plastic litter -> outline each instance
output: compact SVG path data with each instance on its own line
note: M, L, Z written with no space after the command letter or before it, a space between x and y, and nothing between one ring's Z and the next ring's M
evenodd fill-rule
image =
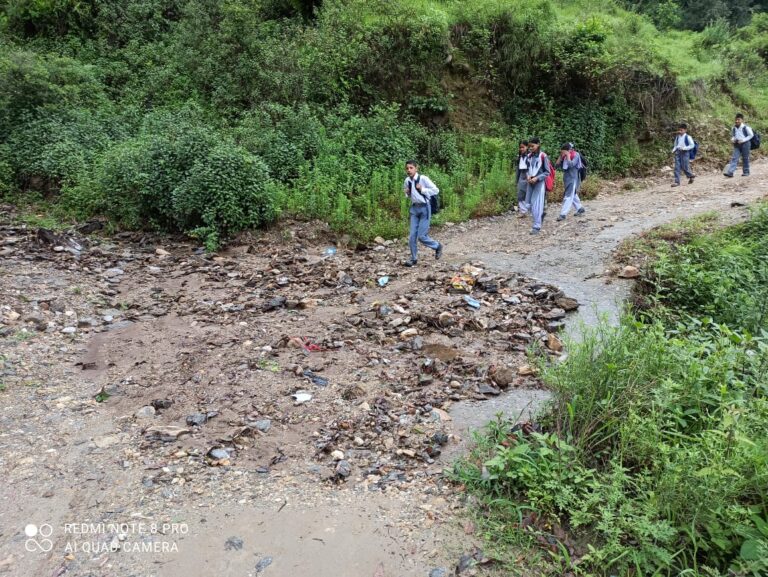
M312 370L306 369L308 370L303 371L303 375L311 380L313 384L323 387L327 386L329 383L328 379L320 376L311 371Z
M378 283L380 287L384 287L388 284L389 280L389 277L387 276L383 276L378 279Z
M467 304L470 307L476 310L480 308L481 304L480 302L473 298L468 295L464 295L463 299Z
M292 397L297 405L305 403L311 400L313 397L312 395L306 392L302 391L298 391L292 395Z

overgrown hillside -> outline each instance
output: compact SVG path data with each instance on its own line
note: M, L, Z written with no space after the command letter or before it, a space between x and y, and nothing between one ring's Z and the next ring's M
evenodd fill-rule
M744 27L720 19L696 33L676 26L702 27L684 20L685 3L666 1L681 19L660 17L660 2L513 0L432 1L338 0L303 2L292 0L0 0L0 195L24 202L50 201L62 219L106 216L116 227L155 227L199 236L211 249L235 231L265 225L283 214L327 219L336 229L364 238L402 234L405 206L400 190L403 160L417 157L440 187L446 208L441 219L454 220L501 211L511 203L516 139L537 134L551 151L563 141L575 141L597 172L611 174L639 173L665 160L674 124L682 118L690 123L705 156L722 163L728 150L727 128L736 110L744 111L759 129L768 105L768 16L744 0L745 10L712 12Z

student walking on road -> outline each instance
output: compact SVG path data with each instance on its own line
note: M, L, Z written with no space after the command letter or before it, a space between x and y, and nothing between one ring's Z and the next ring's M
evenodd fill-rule
M527 177L527 162L529 142L524 140L519 143L519 151L517 163L516 179L517 185L517 197L519 217L524 217L527 213L529 208L526 202L527 186L528 188Z
M435 251L435 258L439 259L442 255L443 245L428 236L431 216L430 198L437 195L439 191L438 187L426 176L418 173L418 164L414 161L410 160L405 163L407 176L404 183L404 193L410 200L410 207L409 211L410 223L409 245L411 254L411 260L404 262L405 266L411 267L416 265L418 260L418 241Z
M545 182L551 173L549 157L540 149L540 140L536 138L529 139L529 149L530 153L527 159L527 181L526 204L530 209L533 219L532 229L530 234L534 235L539 233L542 225L546 192L545 188L546 184Z
M731 131L731 140L733 144L733 154L730 162L723 174L728 177L733 177L738 166L739 158L742 158L742 176L748 176L750 172L750 161L751 141L754 136L754 131L744 123L744 115L740 113L735 116L735 124Z
M581 204L578 194L581 184L581 171L584 167L580 153L576 151L572 143L566 143L561 146L560 155L554 167L563 170L564 190L564 195L562 207L559 215L556 221L561 221L565 220L572 206L575 210L575 215L578 216L585 214L585 210Z
M692 137L687 134L687 125L683 123L678 126L678 134L675 139L672 151L674 155L674 183L670 186L675 187L680 186L681 171L688 177L688 184L693 183L695 176L690 169L690 151L694 149L695 143Z

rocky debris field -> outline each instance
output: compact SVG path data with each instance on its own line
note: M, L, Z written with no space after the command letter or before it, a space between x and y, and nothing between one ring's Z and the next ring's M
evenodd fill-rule
M222 502L244 502L267 495L276 502L303 501L309 506L341 491L451 494L442 473L447 464L439 458L445 447L459 441L451 426L450 406L459 401L488 399L509 390L539 387L525 353L535 347L556 357L563 354L558 332L578 303L554 287L514 274L499 275L478 262L455 264L436 261L413 271L399 266L404 244L378 239L376 245L354 249L331 245L322 226L298 223L280 232L247 239L216 255L206 254L194 245L151 236L119 234L110 239L6 224L0 228L0 333L3 343L0 377L7 401L3 413L3 460L12 487L34 474L36 485L52 487L38 495L53 497L60 482L68 486L69 508L95 519L106 502L124 513L137 503L155 503L158 512L171 503L213 494ZM97 480L101 491L94 493L83 479ZM448 506L445 498L437 497L440 508Z
M456 401L499 395L504 389L538 386L525 352L535 346L559 356L563 347L556 333L578 303L554 288L527 278L486 272L481 262L454 266L439 262L410 274L398 266L394 245L384 242L355 252L315 243L311 226L296 227L294 240L260 239L212 257L185 243L159 245L155 239L119 235L115 240L83 238L9 226L2 228L5 276L12 272L15 283L3 285L2 335L6 342L2 376L5 387L45 387L36 368L57 361L79 371L80 395L57 401L79 411L95 411L117 419L120 430L91 441L99 449L130 439L135 461L184 462L188 480L211 467L244 466L266 475L276 470L309 470L325 480L384 486L432 470L443 445L451 442L449 407ZM146 486L157 485L162 473L147 476Z

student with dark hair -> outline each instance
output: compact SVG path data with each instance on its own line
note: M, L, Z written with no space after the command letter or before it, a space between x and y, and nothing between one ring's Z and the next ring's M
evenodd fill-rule
M428 236L431 217L430 198L440 193L438 187L426 176L418 173L418 164L412 160L408 160L405 165L407 174L404 184L404 193L410 200L410 223L409 246L411 254L411 259L403 264L408 267L416 266L418 259L418 250L417 241L434 250L436 260L442 256L443 245Z
M529 155L527 159L526 181L527 180L526 204L530 209L533 220L532 229L530 234L534 235L539 233L542 225L546 192L545 187L545 182L550 173L550 163L548 157L540 148L540 138L531 138L529 141Z
M683 123L678 125L678 133L675 139L672 151L674 155L674 183L670 186L675 187L680 186L680 177L682 171L688 178L688 184L693 183L695 176L690 169L690 151L694 149L695 144L693 139L687 133L687 125Z
M527 162L529 141L523 139L519 144L519 152L517 162L516 180L517 185L518 217L523 218L527 213L530 207L526 204L527 184Z
M564 195L562 207L559 215L556 221L561 221L565 220L572 206L575 210L575 215L578 216L585 214L585 210L581 204L578 194L581 184L581 178L580 171L584 166L580 155L574 148L573 143L566 143L561 146L560 155L555 165L556 168L562 169L563 173L564 187Z
M724 176L732 177L737 169L740 157L742 160L742 176L748 176L750 173L750 161L751 141L754 136L754 131L744 123L744 118L743 114L739 113L735 117L735 123L731 130L731 140L733 144L733 152L731 160L724 172Z

